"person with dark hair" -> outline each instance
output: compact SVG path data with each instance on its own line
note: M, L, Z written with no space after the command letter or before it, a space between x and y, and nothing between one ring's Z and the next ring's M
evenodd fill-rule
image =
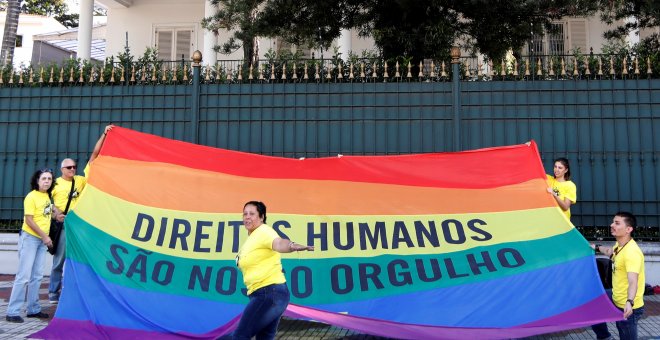
M258 339L274 339L281 316L284 312L289 302L290 297L282 267L280 253L288 253L305 250L312 251L315 247L297 244L287 239L280 238L273 228L265 224L267 219L265 203L257 201L251 201L244 204L243 215L243 223L248 232L248 237L236 256L236 263L242 273L247 290L249 301L233 334L233 339L251 339L254 335Z
M30 183L32 189L24 199L24 220L19 238L18 249L19 260L17 273L14 281L7 310L6 322L23 323L23 319L19 314L26 300L26 288L27 290L27 318L49 318L48 314L42 312L39 302L39 290L43 273L44 262L47 248L52 246L52 241L49 236L49 231L52 217L58 212L51 201L50 195L52 190L53 176L53 169L43 169L35 172L32 176Z
M633 238L632 234L637 226L636 217L628 212L618 212L614 217L610 229L612 235L617 240L613 248L597 245L592 245L595 251L609 256L613 263L611 299L616 307L622 311L624 320L615 322L621 340L637 340L637 323L644 312L645 268L643 252ZM592 327L598 339L612 339L605 322Z
M66 214L76 206L79 197L86 185L87 181L86 176L82 176L76 175L77 169L77 162L70 158L64 158L61 163L61 177L57 178L53 187L52 197L56 207L61 213L55 216L57 222L64 230L64 221ZM53 240L56 244L49 284L49 302L55 304L59 302L60 294L61 290L66 250L66 235L63 230L58 240ZM88 166L97 157L104 142L107 134L115 126L111 124L105 127L103 132L97 141L87 164ZM88 167L86 167L84 172L88 172Z
M570 179L571 175L569 161L565 158L559 158L554 161L553 171L554 175L547 175L547 179L549 187L547 188L548 193L552 194L559 206L569 220L571 216L570 208L572 204L575 204L577 200L577 191L576 186Z

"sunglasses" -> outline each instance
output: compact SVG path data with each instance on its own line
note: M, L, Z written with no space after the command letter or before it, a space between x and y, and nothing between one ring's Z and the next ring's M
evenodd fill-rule
M63 168L70 170L75 169L77 169L77 166L75 165L71 165L73 166L64 166Z
M44 173L46 172L53 173L53 169L48 168L44 168L39 170L41 171L39 172Z

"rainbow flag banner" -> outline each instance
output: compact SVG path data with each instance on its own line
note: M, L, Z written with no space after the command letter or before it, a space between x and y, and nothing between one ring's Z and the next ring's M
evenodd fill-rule
M248 235L242 224L242 207L249 200L261 200L268 206L268 222L282 237L315 247L315 251L281 255L291 296L287 316L310 319L381 336L411 339L454 338L513 338L574 328L621 319L621 313L613 307L600 284L592 248L564 216L546 190L545 176L535 143L462 152L392 156L349 156L313 159L291 159L256 155L190 144L116 127L109 133L101 153L91 166L88 184L75 210L66 218L67 255L62 296L54 320L34 337L48 339L213 339L232 332L248 299L234 258Z

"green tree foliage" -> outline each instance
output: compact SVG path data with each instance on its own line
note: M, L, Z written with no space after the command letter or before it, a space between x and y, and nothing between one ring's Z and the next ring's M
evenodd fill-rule
M260 14L255 22L255 29L259 35L269 37L279 37L290 43L300 46L329 49L332 41L340 35L342 29L356 27L360 13L364 8L364 0L359 0L270 0L265 3Z
M605 32L605 38L612 39L620 39L632 33L641 29L656 28L660 27L660 1L636 0L620 0L616 1L608 0L600 0L598 3L601 14L601 19L605 22L611 25L619 24L613 29ZM660 50L660 34L654 33L640 42L647 48L656 51Z
M234 31L233 35L226 41L220 45L215 47L215 50L222 53L229 54L242 47L244 54L244 59L247 65L258 58L258 50L256 42L258 35L255 26L255 22L260 10L259 9L264 0L210 0L211 4L217 8L216 12L213 16L202 19L202 27L211 31L217 34L221 30Z
M22 2L21 9L22 13L42 15L54 18L68 28L78 27L79 15L77 14L68 14L68 7L64 1L65 0L26 0Z
M461 40L492 58L500 58L510 49L517 50L536 33L540 33L550 27L551 21L567 15L590 15L595 9L594 1L582 0L473 0L461 1L439 0L272 0L265 1L233 0L215 0L215 2L229 4L219 11L226 27L241 27L248 17L243 14L246 8L261 8L248 21L249 37L261 36L268 37L280 37L286 41L300 46L321 47L327 48L343 29L357 29L361 36L372 36L385 58L402 56L416 59L446 57L451 46Z
M20 13L41 15L55 18L59 22L69 28L78 27L79 15L77 14L68 14L68 7L64 0L24 0L18 1L20 4ZM7 8L8 0L0 0L0 10L4 11Z

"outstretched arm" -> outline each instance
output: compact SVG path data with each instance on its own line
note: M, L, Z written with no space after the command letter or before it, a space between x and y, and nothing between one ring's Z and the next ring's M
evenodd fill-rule
M609 257L611 257L613 253L613 248L611 247L604 246L600 245L596 248L597 245L593 244L590 244L590 245L595 251L608 256Z
M273 241L272 246L273 250L282 253L289 253L299 251L313 251L315 247L311 246L307 246L295 243L289 240L283 239L278 237Z
M106 137L108 132L115 126L111 124L105 127L104 132L100 137L96 143L89 160L90 164L98 155L99 154Z

